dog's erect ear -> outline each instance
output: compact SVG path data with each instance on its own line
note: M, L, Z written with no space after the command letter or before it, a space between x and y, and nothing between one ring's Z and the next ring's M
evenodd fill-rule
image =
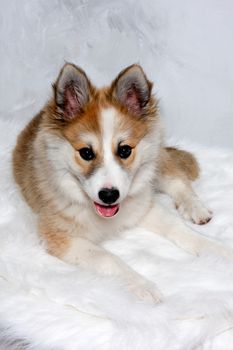
M78 113L80 113L88 102L90 98L92 87L90 82L84 71L80 68L72 64L66 63L62 69L55 84L54 85L54 89L56 105L59 107L59 112L61 112L62 116L65 120L70 120L74 118Z
M114 99L116 99L121 104L128 109L131 113L139 116L143 116L146 112L147 106L151 96L152 84L147 78L142 68L138 65L134 64L135 65L130 66L123 70L113 82L110 91Z

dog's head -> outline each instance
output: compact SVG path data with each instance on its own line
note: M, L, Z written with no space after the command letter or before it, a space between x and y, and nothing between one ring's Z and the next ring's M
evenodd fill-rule
M103 217L113 217L120 209L121 203L129 196L131 197L141 192L152 179L154 175L161 139L159 121L157 111L156 101L152 95L152 85L139 65L132 65L121 72L108 88L96 89L83 71L78 67L67 63L63 68L54 86L54 101L49 106L48 111L49 119L51 123L50 128L55 130L60 140L48 148L52 150L56 149L56 156L51 156L52 162L56 161L56 168L61 172L71 174L74 181L83 193L76 199L84 204L91 202L97 213ZM72 184L70 194L73 198L74 184ZM61 176L59 181L64 181L65 176Z

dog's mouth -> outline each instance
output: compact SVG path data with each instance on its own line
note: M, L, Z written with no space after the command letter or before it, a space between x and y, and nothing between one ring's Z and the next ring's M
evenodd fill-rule
M94 202L94 204L96 211L100 216L105 217L112 217L118 213L120 205L119 204L111 205L107 205L107 206Z

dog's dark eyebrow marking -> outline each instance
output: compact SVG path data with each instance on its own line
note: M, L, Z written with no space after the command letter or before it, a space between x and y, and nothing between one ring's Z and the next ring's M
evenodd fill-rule
M98 163L92 166L90 170L85 176L87 178L89 178L95 174L96 172L100 167L102 162L98 162Z
M91 166L91 169L83 176L88 179L89 178L95 174L96 172L100 167L102 162L99 162L95 165ZM77 176L76 175L76 174L71 171L70 172L70 173L75 180L79 182L80 185L81 183L81 182Z

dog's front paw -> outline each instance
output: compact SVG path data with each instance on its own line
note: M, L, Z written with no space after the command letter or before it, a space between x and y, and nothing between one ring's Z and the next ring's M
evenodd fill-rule
M181 215L186 219L191 221L196 224L201 225L208 223L211 219L212 217L212 213L201 201L198 197L190 197L177 204L176 202L176 207Z
M147 281L137 281L133 282L128 285L128 289L135 295L140 299L147 302L158 303L162 302L163 298L161 293L156 287L156 286L151 283L150 283Z

